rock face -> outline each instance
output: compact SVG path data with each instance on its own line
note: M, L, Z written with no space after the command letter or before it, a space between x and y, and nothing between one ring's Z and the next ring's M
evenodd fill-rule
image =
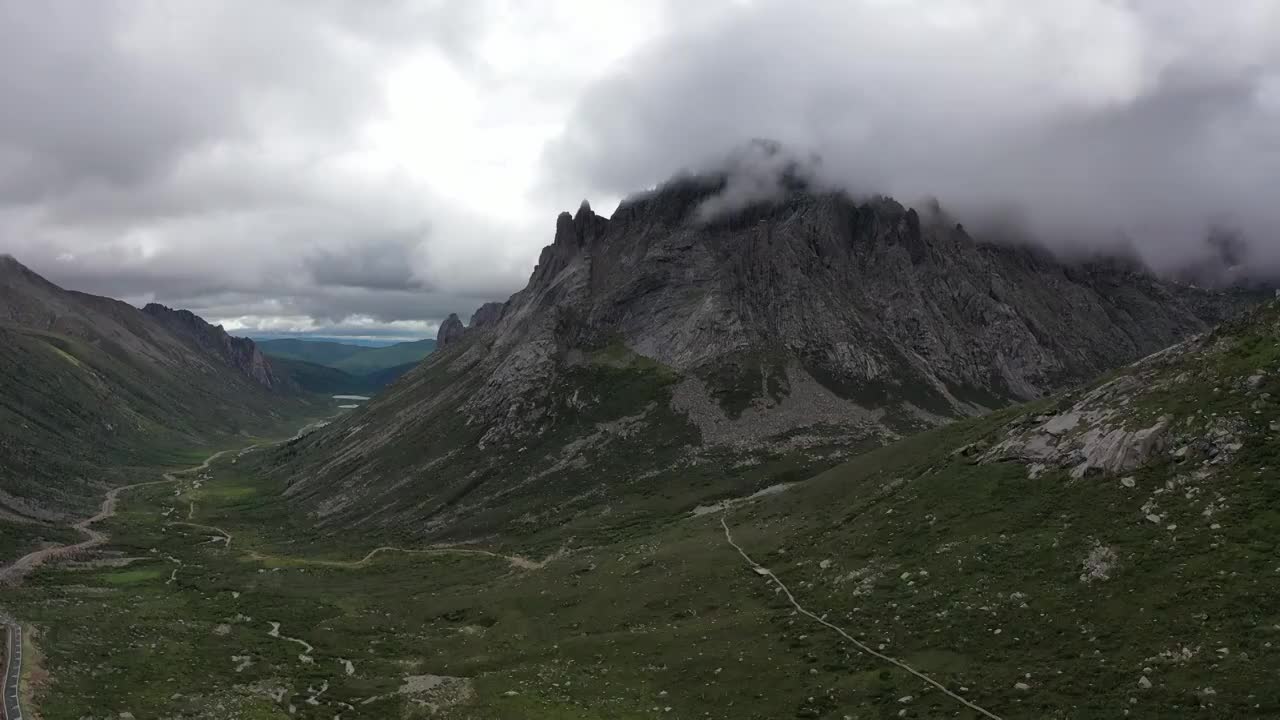
M608 221L584 207L558 217L554 243L545 249L527 287L499 311L488 305L476 313L492 331L476 343L506 361L497 374L537 378L534 366L550 368L564 349L599 347L615 341L674 370L697 375L735 373L787 388L800 374L867 408L883 408L899 421L975 414L1010 402L1034 398L1166 346L1229 315L1244 303L1188 287L1165 283L1118 264L1066 265L1037 250L982 244L956 226L926 225L916 212L885 199L860 206L843 196L796 193L780 204L757 207L707 225L690 219L717 188L707 181L683 180L623 204ZM491 404L506 414L508 399L500 391ZM483 414L486 397L479 397L469 408Z
M251 339L231 336L220 326L214 326L187 310L176 310L152 302L143 308L143 312L154 318L201 351L219 357L228 365L263 387L270 389L286 389L288 384L275 374L269 361Z
M469 328L477 328L491 326L501 319L504 307L504 303L494 302L490 302L484 304L474 312L470 320Z
M1216 470L1229 464L1242 448L1242 437L1248 434L1250 415L1262 414L1274 398L1268 390L1273 380L1266 371L1236 377L1229 374L1239 366L1225 359L1233 354L1255 363L1262 362L1273 347L1280 305L1270 303L1221 325L1214 333L1202 333L1122 368L1115 377L1063 397L1053 412L1027 417L1010 425L1002 439L988 447L969 446L958 451L982 463L1015 462L1026 464L1031 478L1060 470L1073 480L1115 477L1135 472L1165 458L1187 472L1178 478L1178 486L1202 482ZM1238 408L1236 416L1203 413L1204 404L1232 404ZM1122 486L1132 488L1138 483L1132 476L1119 478ZM1151 522L1160 522L1161 516L1153 513Z
M453 313L442 323L438 331L437 338L437 349L442 349L460 339L465 333L467 329L461 322L457 314Z
M684 454L657 468L651 451L613 482L670 471L678 463L720 452L805 451L811 457L836 447L875 445L913 431L1041 395L1154 352L1230 315L1253 299L1166 283L1121 262L1066 264L1037 249L983 243L952 222L927 218L887 198L858 203L841 194L811 192L796 186L785 198L716 217L702 211L726 187L724 178L682 178L623 203L608 220L585 205L557 218L553 243L544 249L526 287L501 305L478 309L468 330L453 316L440 328L440 351L391 393L309 440L324 449L281 471L297 479L290 492L326 517L407 523L430 517L434 529L509 496L513 483L531 494L541 478L587 477L603 448L639 447L659 436ZM586 417L611 422L630 417L637 430L623 437ZM445 457L470 481L423 471ZM521 453L530 465L519 479L502 463L507 453ZM1144 445L1148 440L1114 438L1103 444ZM487 455L473 465L457 462L472 451ZM410 454L400 446L431 437Z

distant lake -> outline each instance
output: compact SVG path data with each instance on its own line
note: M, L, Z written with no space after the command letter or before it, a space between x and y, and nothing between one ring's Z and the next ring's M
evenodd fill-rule
M370 398L366 396L354 395L332 395L333 399L340 400L353 400L366 401L370 399Z

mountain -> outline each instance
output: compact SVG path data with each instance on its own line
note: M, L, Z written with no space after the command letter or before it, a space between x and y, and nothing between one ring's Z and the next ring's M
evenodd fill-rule
M121 301L60 289L8 256L0 256L0 521L47 523L86 513L97 502L104 487L128 478L128 466L160 464L176 452L277 426L289 415L308 411L293 385L280 378L252 341L231 336L190 313L152 304L141 310Z
M550 507L537 535L506 527L470 546L547 562L525 571L497 560L387 555L360 574L316 564L312 588L364 613L332 612L312 622L315 638L413 635L413 643L379 642L391 678L428 641L439 656L433 669L475 686L457 717L687 717L740 718L943 717L1062 718L1275 717L1280 709L1274 678L1280 653L1277 554L1280 520L1280 304L1270 303L1062 394L947 425L862 454L815 476L755 475L759 483L700 505L668 503L668 514L640 519L631 510L640 502L656 508L674 483L646 498L621 498L622 475L596 474L603 493L588 514L609 525L586 535L582 518L553 521ZM309 452L359 451L331 435ZM368 605L403 609L379 615L377 636L368 631ZM690 463L680 475L693 488L710 471ZM368 538L342 556L357 559L379 542ZM275 547L297 554L292 532ZM337 692L367 688L339 678ZM447 469L463 451L434 468Z
M374 394L414 368L418 364L416 361L360 375L351 374L333 367L300 360L273 356L271 361L274 369L306 392L325 394Z
M626 202L607 220L584 204L574 216L564 212L526 287L502 304L483 307L465 327L456 316L441 325L439 350L364 409L274 454L275 474L289 483L288 495L323 525L382 528L420 537L465 538L502 529L509 538L564 522L586 534L602 523L601 507L658 515L761 482L802 478L847 456L919 431L1071 386L1200 332L1256 299L1245 293L1217 293L1159 280L1122 261L1063 262L1035 248L986 243L938 217L928 218L885 197L858 203L844 195L793 188L784 198L706 220L698 210L724 190L724 178L681 178Z
M505 464L514 502L522 482L539 490L538 522L513 521L465 544L410 542L423 528L412 521L373 531L337 526L316 506L312 522L279 496L284 484L256 472L273 464L268 450L213 462L195 483L131 492L97 561L47 566L4 599L5 610L24 623L56 684L35 696L45 717L260 717L381 718L428 716L444 718L699 718L763 720L782 718L1265 718L1280 716L1277 541L1280 536L1280 304L1269 303L1070 390L916 434L812 474L768 456L755 463L691 454L675 473L650 475L639 452L612 466L599 461L636 441L660 452L662 438L628 435L641 421L614 421L561 446L563 463L542 476L526 475L525 453L488 447ZM288 454L359 453L359 423L293 442ZM460 448L405 484L427 484L473 458ZM562 494L561 478L593 460L586 497ZM465 329L444 369L484 334L483 321ZM421 433L401 438L402 453L440 440ZM708 496L708 485L729 474L738 482ZM437 357L409 375L430 375Z
M364 394L374 389L364 377L354 376L331 367L305 361L272 356L271 363L276 372L286 377L304 391L321 394Z
M436 340L428 339L401 343L380 347L356 346L342 343L293 339L278 339L258 342L259 346L267 356L302 361L330 367L355 376L362 376L399 366L419 362L436 348Z
M366 349L362 346L329 341L318 341L287 338L256 341L261 350L270 357L298 360L332 367L335 362Z
M143 308L143 312L167 327L175 337L181 338L197 353L218 358L242 375L269 389L281 389L287 384L276 375L260 350L251 339L232 337L220 326L213 326L187 310L175 310L152 302Z
M415 341L405 342L385 347L369 348L335 363L335 367L353 374L366 374L406 364L419 362L435 350L437 342L434 338Z

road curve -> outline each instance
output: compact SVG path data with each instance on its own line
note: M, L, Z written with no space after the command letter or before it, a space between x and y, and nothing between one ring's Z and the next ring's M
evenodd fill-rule
M4 720L22 720L23 717L20 704L20 686L22 651L22 634L21 627L16 624L5 624L7 639L4 673L0 680L0 711Z
M49 560L71 556L103 544L107 541L109 536L91 527L96 523L114 516L119 495L123 492L141 487L174 482L178 480L178 476L206 469L214 460L230 451L226 450L209 455L200 465L185 469L164 474L163 479L114 488L106 493L98 513L71 526L84 535L86 539L76 544L55 546L31 552L4 568L0 568L0 586L18 582L35 569Z

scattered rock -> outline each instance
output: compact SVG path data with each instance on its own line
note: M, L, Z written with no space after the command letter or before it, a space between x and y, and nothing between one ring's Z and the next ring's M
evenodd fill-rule
M1080 577L1080 581L1087 584L1092 582L1109 580L1112 571L1117 562L1117 556L1113 549L1095 541L1094 546L1083 562L1083 568Z

